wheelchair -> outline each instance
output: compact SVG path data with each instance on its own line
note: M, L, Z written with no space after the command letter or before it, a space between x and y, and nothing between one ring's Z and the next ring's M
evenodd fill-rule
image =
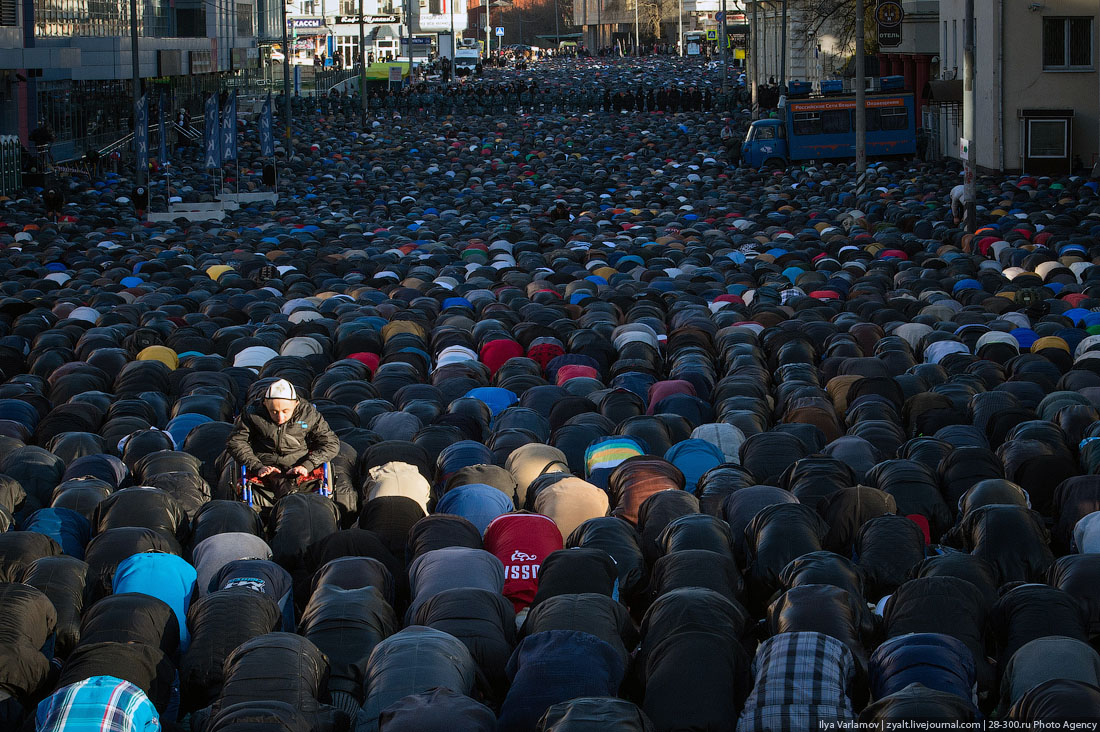
M299 484L319 479L320 483L317 493L327 498L332 498L334 481L331 463L325 462L312 473L299 480ZM253 487L258 480L249 476L247 467L243 465L236 465L237 483L236 488L239 499L255 509ZM320 475L314 476L319 469Z

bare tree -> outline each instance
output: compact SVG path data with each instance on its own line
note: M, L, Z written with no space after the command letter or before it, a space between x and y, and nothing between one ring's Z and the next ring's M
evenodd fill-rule
M638 5L640 32L641 37L648 40L660 39L662 35L662 29L664 24L675 21L679 6L679 0L636 0Z
M824 32L836 38L837 47L846 55L854 54L856 22L856 14L859 3L863 3L866 30L865 34L866 54L872 54L878 51L877 36L875 30L875 0L789 0L788 10L790 14L798 13L804 18L806 34L817 36Z
M555 32L555 13L558 13L558 26L563 34L573 30L572 3L568 0L527 0L514 3L511 7L502 9L503 22L509 30L509 37L514 38L518 36L521 43L532 45L538 40L536 36Z

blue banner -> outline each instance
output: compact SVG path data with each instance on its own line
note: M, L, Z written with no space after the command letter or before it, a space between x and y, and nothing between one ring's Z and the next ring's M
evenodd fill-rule
M149 115L148 102L148 95L143 95L138 102L135 117L134 142L137 168L141 170L147 170L149 161L148 138Z
M221 140L217 94L211 94L206 100L204 112L204 168L210 168L221 168Z
M273 102L271 93L269 92L262 108L259 124L259 130L261 150L261 155L265 157L274 157L273 110Z
M161 165L168 163L168 147L167 143L168 129L165 122L165 115L166 95L163 89L160 92L158 106L158 128L160 132L159 137L159 143L158 158Z
M237 159L237 94L234 90L230 95L224 107L221 123L222 133L222 154L223 160Z

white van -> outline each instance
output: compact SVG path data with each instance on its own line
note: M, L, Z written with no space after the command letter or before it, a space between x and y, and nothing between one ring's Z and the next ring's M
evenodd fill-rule
M481 60L479 48L458 48L455 50L454 65L454 72L455 76L465 76L474 73Z

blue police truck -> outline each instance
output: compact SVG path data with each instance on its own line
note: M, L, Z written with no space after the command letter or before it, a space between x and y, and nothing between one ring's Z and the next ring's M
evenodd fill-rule
M806 82L791 82L788 99L778 118L757 120L751 124L742 147L741 163L750 167L786 167L792 162L855 158L855 95L838 93L841 85L822 82L823 94L811 95ZM899 90L901 77L883 77L881 85L884 91L866 93L867 155L869 159L913 155L916 151L916 132L913 93Z

